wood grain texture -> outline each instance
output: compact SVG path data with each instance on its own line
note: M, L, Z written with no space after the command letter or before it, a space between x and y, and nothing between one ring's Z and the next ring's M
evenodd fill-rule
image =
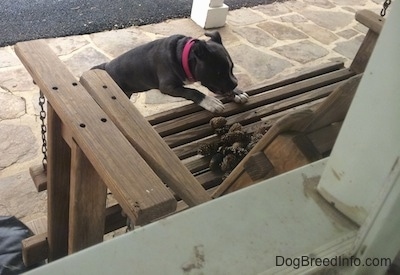
M67 128L71 131L73 138L82 150L113 194L121 205L125 212L133 222L142 223L148 222L159 216L165 215L174 211L176 207L176 201L161 181L137 152L130 144L110 119L68 70L44 41L38 40L18 43L15 47L16 53L52 105L58 115Z
M84 73L80 80L82 84L115 124L160 178L190 206L194 206L210 200L211 198L194 177L152 127L149 123L132 104L116 84L104 70L92 70Z
M77 144L74 142L71 148L71 179L69 231L68 246L68 250L69 254L73 253L103 241L105 222L105 216L107 192L107 188L103 181Z
M61 121L49 100L47 102L47 125L48 152L47 177L48 181L47 186L47 193L48 233L49 255L48 260L53 261L67 255L68 251L69 209L70 181L70 164L71 160L70 155L70 149L61 136Z

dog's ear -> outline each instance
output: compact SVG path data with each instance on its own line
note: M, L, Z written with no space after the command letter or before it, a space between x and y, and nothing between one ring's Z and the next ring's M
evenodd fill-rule
M222 40L219 32L217 31L209 31L211 32L206 32L205 34L206 36L211 38L211 40L222 45Z
M196 42L193 46L193 52L197 58L201 59L205 59L205 57L209 54L209 50L205 41L201 40L196 40Z

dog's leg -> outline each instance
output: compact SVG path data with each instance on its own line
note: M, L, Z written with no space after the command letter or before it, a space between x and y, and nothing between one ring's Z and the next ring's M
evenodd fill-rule
M176 97L182 97L188 100L190 100L207 110L213 113L219 113L224 110L224 106L222 102L217 98L206 95L195 89L188 88L184 87L173 87L175 88L170 87L160 87L160 91L165 94Z

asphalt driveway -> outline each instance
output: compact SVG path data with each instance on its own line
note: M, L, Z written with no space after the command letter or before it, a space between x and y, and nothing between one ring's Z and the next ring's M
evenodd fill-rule
M191 8L192 0L28 0L1 0L0 7L0 46L12 45L19 41L31 40L41 38L57 37L91 33L107 30L123 28L135 25L141 25L161 22L167 19L189 17ZM273 0L226 0L225 3L229 6L231 10L243 7L247 7L276 2Z

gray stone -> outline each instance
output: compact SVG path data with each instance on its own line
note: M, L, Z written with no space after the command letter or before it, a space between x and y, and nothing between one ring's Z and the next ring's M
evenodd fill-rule
M0 48L0 68L10 67L20 65L21 63L16 55L11 49L11 47L3 47L5 48Z
M249 25L263 21L265 18L257 13L253 11L249 8L241 8L243 9L234 10L229 12L227 18L227 22L231 25L237 26L240 25L240 26Z
M262 46L268 47L276 43L277 40L272 37L261 29L253 27L249 27L245 26L247 27L236 28L235 27L234 32L239 34L239 35L243 37L251 43L254 44Z
M24 98L8 93L3 93L1 87L0 88L0 106L2 106L0 109L0 121L2 120L19 118L20 117L26 113L26 103Z
M277 2L268 5L264 5L258 6L253 8L254 10L259 11L269 16L277 16L289 13L292 11L287 7L281 3L276 3Z
M9 216L12 215L24 222L26 222L46 215L47 207L46 192L37 192L31 179L28 171L24 171L14 175L0 179L0 216L5 215Z
M135 28L127 28L129 29L116 30L103 32L89 35L96 47L100 49L109 55L114 58L131 49L152 40L149 37L145 35L139 30Z
M257 84L253 82L250 77L250 76L244 73L235 73L236 78L237 76L238 82L238 88L242 90L246 90L250 88L251 86Z
M7 71L2 71L0 74L0 86L12 92L20 91L30 91L35 89L39 89L33 84L32 78L25 68L21 66L16 67L8 68Z
M357 22L354 27L354 29L362 33L366 34L368 32L369 28L360 23Z
M358 32L352 29L346 29L348 30L344 30L336 33L338 35L344 38L349 39L359 34Z
M261 23L257 25L259 27L265 31L271 34L271 35L279 40L292 40L303 39L308 38L308 36L301 32L291 27L282 24L271 22L264 22L266 23Z
M0 150L1 154L0 163L0 171L10 166L15 163L20 163L26 161L35 157L39 149L35 137L32 132L31 128L27 126L20 126L4 124L0 124Z
M324 28L322 28L314 24L310 23L298 23L294 25L299 29L304 32L311 37L320 42L324 44L328 45L337 40L338 38L335 34Z
M192 19L186 19L172 20L168 20L164 22L157 24L144 25L139 27L140 30L151 33L163 36L168 36L179 33L187 36L198 37L204 34L204 30L191 20ZM179 30L179 32L176 31Z
M356 0L358 1L350 0L336 0L334 1L336 5L343 6L363 6L365 5L367 0Z
M230 48L231 55L233 60L235 64L241 67L247 71L250 75L250 76L258 81L263 81L273 77L287 68L292 66L292 64L285 60L265 53L246 45L240 45Z
M279 19L283 22L296 23L309 21L306 18L298 14L290 14L292 15L283 16Z
M342 12L332 11L323 11L307 10L303 12L303 15L316 24L324 28L326 28L332 31L343 28L349 25L354 20L354 16L350 14Z
M58 55L67 55L72 53L89 44L89 41L84 37L86 36L72 36L68 37L56 38L47 39L46 41L52 50Z
M314 6L320 7L321 8L330 9L335 7L334 3L333 5L329 0L303 0L306 2L304 3L310 4Z
M302 1L287 1L282 4L284 5L292 11L295 12L301 13L308 5Z
M336 47L333 50L346 57L350 59L353 59L355 56L364 38L364 35L360 35L350 40L343 42L337 43Z
M224 27L217 29L219 32L221 36L223 44L226 46L230 44L232 44L238 42L239 40L237 36L234 32L236 28L235 26L232 27L228 25L225 25ZM210 38L204 36L199 37L199 39L204 39L208 40ZM191 36L193 36L192 34Z
M91 47L89 47L82 50L65 60L63 60L64 62L72 73L78 78L82 75L82 73L88 70L94 66L105 62L108 62L110 60L106 56L95 49Z
M325 49L309 41L303 41L295 43L274 48L272 50L290 59L294 60L303 64L310 62L327 55L329 52Z
M158 90L154 89L148 91L144 94L145 96L145 103L148 104L160 104L174 102L184 101L186 99L179 97L173 97L162 93Z

